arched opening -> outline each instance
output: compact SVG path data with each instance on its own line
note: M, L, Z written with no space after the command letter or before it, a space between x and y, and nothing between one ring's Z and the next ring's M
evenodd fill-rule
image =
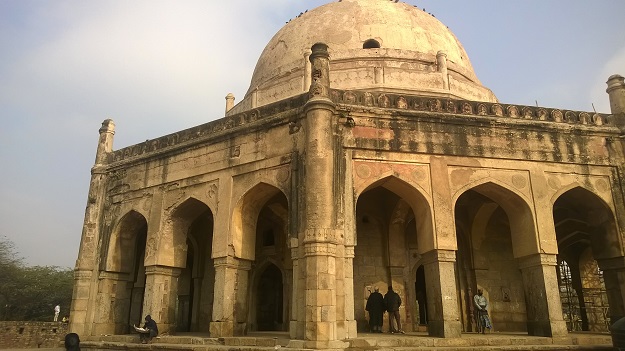
M484 183L466 191L459 196L455 205L456 236L458 249L456 257L456 277L463 332L476 331L473 298L478 289L482 289L489 303L489 314L496 331L526 332L528 319L524 278L516 258L535 251L533 219L529 206L517 195L505 188L494 183Z
M564 193L554 202L553 215L558 245L559 259L558 276L563 313L569 331L588 331L607 332L611 322L609 296L606 286L603 271L599 268L598 259L608 259L618 255L618 239L613 236L616 231L613 214L603 201L587 190L577 187Z
M289 210L288 201L284 193L277 188L265 183L260 183L246 193L235 210L234 225L240 229L235 237L235 247L240 247L241 256L251 262L251 268L249 272L239 271L240 279L246 279L249 283L246 288L247 294L239 294L238 304L241 308L237 313L246 323L246 331L287 331L289 326L290 298L292 290L293 268L289 247Z
M281 330L284 323L283 314L283 289L282 274L278 267L273 264L269 264L261 275L258 282L256 292L257 299L256 308L256 323L258 331L276 331Z
M416 298L418 290L425 296L425 284L418 285L416 272L411 272L410 267L416 267L420 259L421 250L431 250L429 238L432 233L430 206L424 197L413 187L398 178L391 176L380 180L369 186L358 198L356 205L356 243L353 262L354 314L359 333L369 331L369 325L365 311L368 295L375 287L379 287L381 293L385 294L388 285L392 285L403 301L400 311L402 329L407 331L424 330L425 326L421 324L420 314L427 309L424 305L419 305ZM388 321L384 321L383 330L388 332ZM420 303L426 304L427 298L422 296ZM421 282L425 281L425 276Z
M214 265L211 255L214 225L212 212L207 205L196 199L190 198L178 206L172 213L172 226L174 242L178 243L174 248L174 255L181 270L176 289L177 300L176 311L176 332L188 332L207 331L212 318L212 312L215 276Z
M122 217L120 221L111 233L104 270L107 274L102 274L110 279L102 279L102 285L106 282L107 286L100 287L102 292L107 291L113 296L113 307L110 311L111 315L101 317L99 323L107 323L114 320L113 334L124 334L129 332L130 325L137 323L142 320L142 312L146 278L144 262L147 236L147 221L144 216L135 211L131 211ZM111 298L102 296L106 301Z
M363 44L363 49L367 49L380 48L381 46L379 42L377 40L373 39L367 39Z

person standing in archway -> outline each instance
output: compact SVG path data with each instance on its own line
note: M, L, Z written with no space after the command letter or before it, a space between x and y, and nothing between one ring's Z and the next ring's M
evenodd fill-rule
M478 289L477 293L474 297L473 302L474 300L474 305L476 309L478 333L480 332L483 334L485 333L485 329L488 328L490 331L492 328L488 314L488 302L485 296L483 296L483 289Z
M405 334L401 327L400 315L399 311L402 301L399 295L393 290L392 285L388 285L388 291L384 297L384 302L387 310L389 314L389 328L391 333L400 333ZM395 320L395 323L392 321Z
M385 311L385 307L384 298L380 292L378 287L374 287L374 292L370 294L367 300L366 309L369 313L369 319L370 331L373 333L382 333L383 319L383 315Z

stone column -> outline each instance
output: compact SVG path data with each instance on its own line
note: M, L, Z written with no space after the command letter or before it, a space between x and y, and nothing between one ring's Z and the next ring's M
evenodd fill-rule
M123 334L128 331L128 315L118 316L115 311L128 311L130 300L130 294L124 295L128 282L128 275L123 273L113 272L101 272L99 275L99 281L98 292L95 315L93 326L93 335L106 335Z
M329 98L329 55L325 44L318 43L313 45L310 59L312 66L312 81L309 93L310 98L305 107L305 124L306 142L303 166L306 174L303 195L304 222L302 226L304 258L301 263L305 277L304 285L305 307L305 348L337 348L343 346L338 341L337 329L336 272L337 248L336 211L338 207L334 195L335 182L334 105Z
M215 274L214 301L213 306L213 317L209 327L211 337L224 337L238 335L242 335L245 330L245 326L247 309L247 287L248 273L251 267L251 262L243 260L230 256L214 258Z
M230 111L234 106L235 97L232 93L228 93L226 97L225 96L226 101L226 105L225 110L226 113Z
M606 91L609 95L610 105L611 109L611 113L615 115L625 113L625 79L623 76L615 74L615 75L610 76L607 82L608 87Z
M177 301L178 278L181 272L180 268L165 266L151 265L153 266L146 266L146 284L143 308L143 317L149 314L158 324L160 333L168 332L173 335L176 330L176 326L175 313Z
M102 125L99 131L99 138L94 165L91 172L91 178L78 257L76 264L74 278L74 290L70 312L71 316L69 330L82 335L92 335L93 319L93 313L97 291L98 259L97 252L101 234L101 215L104 205L106 190L106 160L107 156L112 150L115 128L113 120L108 119L103 121Z
M338 333L339 339L353 338L357 336L357 323L355 319L354 303L353 262L355 256L354 247L350 245L343 248L342 269L342 281L339 296L342 300L338 305L341 310L340 310L338 315L341 317L338 322Z
M604 280L609 306L609 316L612 323L624 317L625 317L625 257L620 257L597 260L599 266L603 273Z
M556 270L557 264L557 257L553 254L534 254L518 258L518 260L522 275L526 301L528 334L534 336L564 336L568 334L562 311Z
M89 305L90 298L93 271L89 270L80 270L76 269L74 272L74 282L71 307L70 312L70 319L69 332L77 333L80 335L91 335L92 323L88 322L93 320L93 318L88 318L87 312Z
M302 268L300 264L299 244L297 238L290 238L290 246L293 269L291 303L291 310L289 330L291 339L304 339L305 322L304 324L305 316L303 305L304 297L302 288L304 285Z
M306 49L303 54L305 62L304 82L303 85L303 92L309 91L311 84L311 78L312 66L309 58L312 52L310 49Z
M438 51L436 56L437 60L437 66L438 72L440 72L442 77L443 87L443 89L448 90L449 90L449 80L447 62L447 54L443 51Z
M447 338L460 337L462 328L461 323L459 319L460 313L458 306L455 272L455 251L449 250L432 250L421 255L425 273L428 314L428 335Z

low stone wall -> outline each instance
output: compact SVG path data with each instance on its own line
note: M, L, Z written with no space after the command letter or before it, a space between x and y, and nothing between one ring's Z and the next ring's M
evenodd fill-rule
M0 322L0 349L15 348L50 348L61 347L65 336L67 334L68 326L66 323L54 322L35 322L13 321L7 321L5 322Z

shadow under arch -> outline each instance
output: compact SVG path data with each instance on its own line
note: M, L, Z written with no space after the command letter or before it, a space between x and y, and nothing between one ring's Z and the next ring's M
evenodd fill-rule
M553 203L553 217L558 247L558 278L561 294L562 305L568 329L575 331L592 331L607 332L610 324L625 315L624 299L625 291L615 273L613 262L623 260L623 249L614 213L608 204L596 194L581 186L574 186L559 192Z
M211 257L214 227L214 214L208 205L194 197L188 197L171 210L161 237L161 250L158 254L160 264L178 268L177 284L171 284L169 294L176 296L175 317L175 326L177 332L190 332L207 330L212 319L212 305L214 294L214 264Z
M251 261L255 260L256 234L257 223L261 210L273 199L280 199L286 203L288 213L288 200L285 194L277 187L262 182L257 184L245 193L233 209L232 218L232 244L234 251L234 256L243 259Z
M436 248L436 242L433 221L433 215L431 209L431 200L425 196L421 190L405 181L393 175L389 175L371 183L359 194L356 200L356 205L364 193L378 187L386 189L398 196L410 206L414 214L416 229L418 234L417 238L417 242L419 249L419 253L423 253Z
M399 310L403 328L409 331L417 330L419 322L412 321L418 317L412 312L417 310L415 295L414 276L410 276L409 271L420 253L425 253L435 249L436 242L434 233L431 202L422 191L411 184L394 175L388 175L371 183L358 194L355 205L355 227L353 271L354 317L359 332L369 331L371 326L367 321L365 309L368 297L375 288L382 288L381 293L385 292L387 286L391 286L402 298L405 307ZM389 326L386 322L382 327L387 330Z
M169 239L165 236L161 236L161 249L173 254L170 262L165 262L168 261L167 255L163 255L158 261L161 265L183 268L186 267L187 262L188 236L188 231L192 223L203 214L208 214L213 218L213 212L207 204L193 197L189 197L180 203L172 210L168 219L169 228L165 228L164 233L170 232ZM212 231L210 235L212 239Z
M454 212L458 201L460 197L470 191L474 191L492 200L495 204L481 208L484 218L488 220L498 205L504 210L509 220L512 239L513 253L515 258L519 258L525 256L535 254L540 252L540 245L534 218L534 214L528 202L523 196L507 187L493 180L485 180L468 185L457 192L454 196ZM454 213L454 218L458 217Z
M285 296L289 294L284 290L288 284L286 284L288 278L282 268L280 262L272 258L265 258L254 270L251 279L251 287L249 293L249 305L254 307L249 310L250 331L283 331L286 327L285 321L288 320Z
M141 320L146 279L144 263L148 224L146 218L140 213L134 210L129 210L119 221L112 231L106 252L106 256L103 260L104 264L105 278L100 281L101 286L99 294L101 299L110 300L105 294L109 293L115 296L112 308L108 310L110 314L106 316L99 316L96 320L100 323L113 323L112 327L104 327L112 334L124 334L129 332L129 326Z
M533 212L527 201L518 193L495 181L485 179L468 185L454 195L454 217L458 250L456 254L456 283L458 304L463 331L467 332L479 330L473 299L480 288L490 303L489 314L495 327L500 331L540 333L532 329L535 324L536 315L534 311L543 307L544 298L528 298L528 293L532 292L532 283L520 265L520 258L533 257L540 253L536 227Z
M556 234L559 247L567 247L569 243L582 242L588 243L592 247L594 259L605 259L623 256L623 250L613 210L600 196L581 186L575 186L565 191L559 191L553 202L553 214L556 227ZM562 231L558 232L558 227L565 223L559 222L578 221L576 227L576 235L563 235Z
M139 240L143 240L143 248L145 248L145 241L147 233L147 221L143 215L134 210L129 210L120 220L113 230L108 243L107 255L104 261L106 263L104 269L110 272L114 272L131 273L135 267L135 261L137 253L136 246Z

